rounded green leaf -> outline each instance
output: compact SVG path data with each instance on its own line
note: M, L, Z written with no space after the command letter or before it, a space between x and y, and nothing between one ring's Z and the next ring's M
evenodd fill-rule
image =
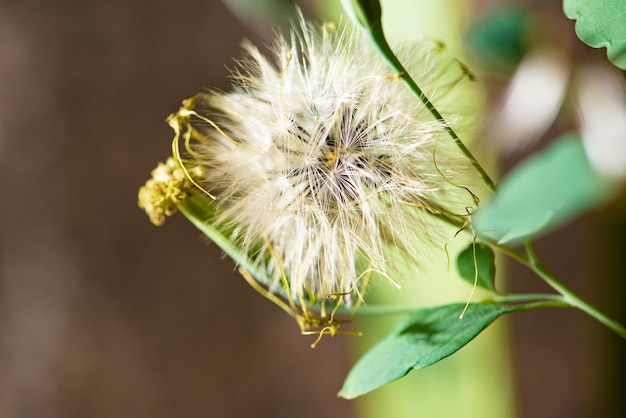
M405 317L389 335L361 357L349 373L339 394L342 398L351 399L367 393L404 376L412 370L427 367L449 356L465 345L502 314L515 310L515 308L490 304L472 303L468 307L462 320L458 318L466 305L459 303L416 310Z
M492 248L482 243L472 243L457 256L457 269L461 278L473 285L476 279L476 285L481 288L496 292L495 285L495 255ZM479 273L476 275L476 270Z
M578 37L587 44L595 48L606 47L609 59L617 66L622 69L626 69L626 1L622 0L564 0L563 5L566 16L577 21L575 28Z
M549 149L524 161L502 182L493 198L479 209L473 218L473 228L480 237L496 240L501 244L525 237L561 224L604 200L607 193L607 184L592 169L587 159L582 143L577 135L568 135L555 142Z

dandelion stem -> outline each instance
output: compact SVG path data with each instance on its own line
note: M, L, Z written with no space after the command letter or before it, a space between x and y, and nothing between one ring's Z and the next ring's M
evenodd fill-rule
M514 303L525 302L542 301L546 301L563 302L564 300L562 295L556 294L506 294L508 295L495 296L489 300L495 303Z
M234 260L240 268L243 268L247 273L265 286L270 287L272 283L271 279L265 276L262 271L254 261L248 258L240 249L224 232L217 229L211 222L216 217L217 209L212 200L204 195L198 190L192 189L189 196L177 206L182 214L219 247L223 252Z
M566 302L562 301L552 300L545 300L543 301L539 301L518 305L515 306L514 311L518 312L536 309L545 308L574 308Z
M616 321L608 317L593 306L584 301L551 274L546 269L540 262L535 253L534 249L530 240L526 240L525 244L526 254L525 254L506 246L498 244L491 244L497 249L505 253L527 267L535 273L559 294L545 299L556 301L555 296L561 299L561 303L565 303L572 307L578 308L622 337L626 339L626 328Z
M365 30L371 41L392 68L400 75L402 79L409 88L418 98L435 119L442 123L445 130L461 151L468 159L483 181L490 190L495 191L497 187L495 183L470 151L461 140L456 133L408 73L405 68L396 56L386 40L381 24L366 27Z
M360 307L356 312L357 316L362 317L392 316L399 315L404 315L416 310L423 308L419 306L406 306L384 305L371 305ZM346 312L351 312L346 307ZM342 310L343 307L339 309Z

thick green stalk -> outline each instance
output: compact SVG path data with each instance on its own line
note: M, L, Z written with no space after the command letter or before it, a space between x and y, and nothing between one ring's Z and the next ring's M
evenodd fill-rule
M434 118L441 122L446 132L452 139L456 145L467 158L490 190L495 191L497 187L495 183L483 168L471 152L460 139L441 114L412 78L395 55L388 43L384 35L382 24L378 24L368 26L364 28L371 41L393 70L397 72L408 87L418 98Z

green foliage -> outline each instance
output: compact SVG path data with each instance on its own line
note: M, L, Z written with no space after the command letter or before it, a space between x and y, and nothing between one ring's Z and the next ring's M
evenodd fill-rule
M490 11L474 23L469 29L467 35L468 42L473 51L480 59L484 65L497 68L511 70L517 66L528 49L528 33L530 27L528 13L519 8L508 6L501 6Z
M382 13L380 4L378 0L341 0L345 10L353 21L364 29L377 28L381 28L381 19Z
M548 230L561 224L602 201L607 189L605 182L593 171L587 159L582 143L577 135L570 134L560 139L544 152L529 158L522 163L502 182L495 196L478 210L473 219L473 227L477 234L482 237L505 243Z
M420 369L433 364L453 354L473 339L484 329L501 315L516 310L517 308L490 304L472 303L468 307L463 319L458 319L465 304L452 304L416 310L405 317L390 334L359 359L348 375L338 396L348 399L352 399L367 393L404 376L413 369Z
M495 285L495 255L491 247L481 243L472 243L457 256L457 267L460 277L473 285L476 279L476 285L481 288L496 292ZM476 275L476 270L479 273Z
M576 33L583 42L595 48L606 47L609 59L619 68L626 69L626 1L622 0L563 0L563 6L566 16L577 21L576 26Z

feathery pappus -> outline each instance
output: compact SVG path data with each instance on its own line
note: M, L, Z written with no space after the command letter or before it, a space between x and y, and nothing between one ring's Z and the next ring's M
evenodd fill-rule
M432 214L453 211L447 206L446 195L454 187L449 179L463 170L461 159L444 150L438 139L445 136L443 123L434 119L374 49L356 30L325 25L310 25L302 19L287 36L278 35L268 57L248 42L244 46L246 56L240 59L232 73L233 87L231 91L202 93L189 100L174 118L175 129L187 128L193 131L194 140L187 146L193 165L202 167L204 174L197 182L213 199L220 213L212 222L240 247L242 252L255 262L275 286L270 291L282 286L296 301L319 301L331 295L341 295L348 305L362 294L361 284L373 273L395 284L400 281L394 260L401 258L404 265L419 266L420 248L432 235ZM412 75L427 93L435 93L437 80L433 46L426 43L400 52L400 59L407 63Z

